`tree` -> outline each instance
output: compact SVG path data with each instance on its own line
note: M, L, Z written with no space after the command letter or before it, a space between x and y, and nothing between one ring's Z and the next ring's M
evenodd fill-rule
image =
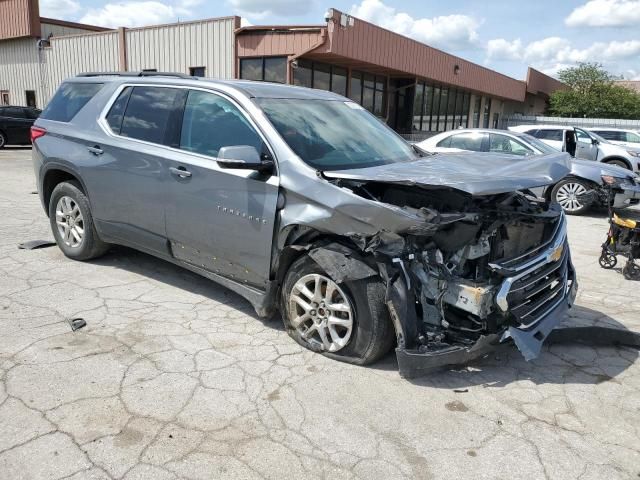
M595 63L580 63L575 67L560 70L558 74L559 79L568 86L568 89L555 91L551 94L549 113L553 115L567 117L613 118L634 119L640 119L640 94L626 88L613 84L616 78L603 69L602 65Z

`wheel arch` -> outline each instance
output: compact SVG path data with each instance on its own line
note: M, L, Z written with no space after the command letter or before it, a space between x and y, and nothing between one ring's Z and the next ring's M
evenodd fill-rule
M615 156L617 157L607 157L601 160L602 163L606 163L609 164L614 161L619 161L624 163L629 170L633 170L631 163L631 162L623 157L619 157Z
M50 165L43 174L41 188L43 199L43 203L48 216L49 212L49 204L53 191L58 184L67 181L76 181L80 186L80 188L87 198L89 198L85 184L77 173L67 167L58 164L54 165Z

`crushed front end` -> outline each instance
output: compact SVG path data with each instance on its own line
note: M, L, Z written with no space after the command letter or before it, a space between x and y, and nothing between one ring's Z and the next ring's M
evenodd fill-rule
M575 298L577 286L567 241L566 219L560 207L532 194L527 190L486 195L472 195L448 188L425 189L413 186L339 179L338 184L356 193L424 218L424 222L397 232L383 232L366 238L352 237L363 251L373 255L380 274L387 286L385 300L397 334L397 355L400 373L404 377L418 376L443 366L464 363L485 354L504 342L513 341L527 361L536 358L546 337L561 320Z

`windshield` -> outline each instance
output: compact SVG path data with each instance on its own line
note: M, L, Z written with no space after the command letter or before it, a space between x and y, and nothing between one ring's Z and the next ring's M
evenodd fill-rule
M259 105L279 133L295 153L310 166L319 170L337 170L370 167L414 160L419 157L411 146L370 113L354 102L333 100L287 99L269 99L256 99Z
M558 153L560 150L554 148L545 143L529 134L524 134L520 137L529 144L539 151L544 154L551 154Z

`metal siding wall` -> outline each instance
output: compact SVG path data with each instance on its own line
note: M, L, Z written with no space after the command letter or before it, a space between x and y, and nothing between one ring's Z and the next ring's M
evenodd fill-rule
M26 105L25 90L36 90L37 107L42 108L46 99L43 86L45 77L43 69L38 59L39 53L36 38L23 38L19 39L5 40L0 41L0 90L8 90L10 103L14 105Z
M49 36L55 36L74 35L88 33L94 33L94 30L90 30L59 25L45 23L41 23L41 37L45 39L49 38Z
M8 39L27 36L36 36L40 33L36 31L38 20L37 15L37 5L33 5L33 0L0 0L0 39Z
M262 32L264 31L253 32L247 31L242 33L237 37L238 45L238 57L266 56L279 55L293 55L301 53L307 50L320 41L321 37L321 31L317 29L315 30L306 30L287 32Z
M228 18L144 28L128 29L126 33L128 70L135 71L154 68L161 71L189 73L189 67L206 67L206 77L227 78L233 78L234 49L233 44L234 18Z
M51 39L51 47L44 50L45 54L47 70L47 89L45 93L48 101L63 80L82 72L95 71L119 71L119 56L118 35L116 31L109 32L65 37L55 37Z

